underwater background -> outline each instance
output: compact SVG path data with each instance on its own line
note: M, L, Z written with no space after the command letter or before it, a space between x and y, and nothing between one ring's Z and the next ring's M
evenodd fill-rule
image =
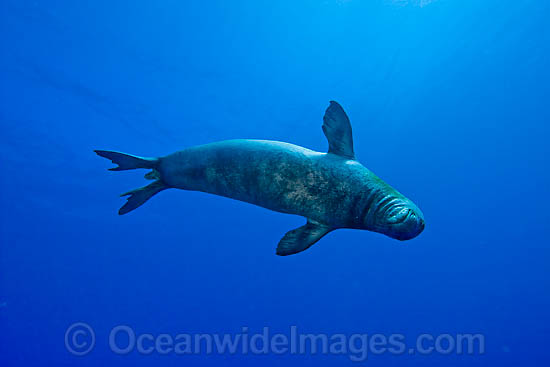
M550 359L549 184L550 3L543 1L452 0L110 1L0 1L0 122L1 126L0 317L0 366L282 366L368 365L373 366L549 366ZM426 217L426 230L412 241L400 242L368 231L342 230L332 232L307 251L290 257L275 257L276 244L286 232L303 224L304 218L276 213L245 203L202 193L166 190L126 217L116 215L124 201L118 194L144 185L143 170L109 173L110 163L94 154L92 149L111 149L144 156L161 156L195 145L227 139L250 138L286 141L323 152L328 148L320 125L329 100L341 102L352 122L356 155L360 162L418 204ZM412 347L418 334L479 334L484 336L484 351L477 353L372 353L360 361L338 353L141 353L135 350L121 356L110 348L110 331L120 324L131 328L136 334L225 333L289 333L291 326L311 334L402 334ZM95 331L94 349L78 356L67 347L67 341L90 342L83 333L67 339L67 330L75 323L84 323Z

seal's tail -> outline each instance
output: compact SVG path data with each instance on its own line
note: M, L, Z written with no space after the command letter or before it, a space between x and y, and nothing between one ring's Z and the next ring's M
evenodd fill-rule
M142 168L154 170L145 175L145 178L150 179L157 179L154 182L144 187L129 191L120 196L129 196L125 205L119 209L119 214L121 215L125 214L135 209L140 206L153 196L168 187L163 183L157 170L159 162L159 158L150 158L140 157L118 152L101 150L95 150L96 154L112 161L117 167L111 168L108 170L117 171L128 170Z

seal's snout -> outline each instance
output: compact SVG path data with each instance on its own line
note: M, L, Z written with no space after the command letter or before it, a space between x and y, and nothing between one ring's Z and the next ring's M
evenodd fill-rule
M387 234L391 237L400 240L409 240L419 235L424 230L425 224L423 215L417 207L405 205L407 206L399 206L392 208L388 211L387 222L389 225L389 230Z
M424 230L425 226L425 222L422 213L416 211L412 209L408 209L408 213L406 217L398 231L398 240L408 240L413 238L417 236Z

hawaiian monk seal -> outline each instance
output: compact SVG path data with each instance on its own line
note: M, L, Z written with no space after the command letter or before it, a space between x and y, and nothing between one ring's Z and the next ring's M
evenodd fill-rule
M144 178L155 180L152 184L123 194L129 197L127 202L118 212L122 215L134 210L160 191L170 188L201 191L240 200L279 212L300 215L307 218L307 223L303 226L288 232L279 242L276 253L280 255L290 255L306 250L330 231L340 228L363 229L381 233L399 240L412 239L421 233L425 226L423 214L415 204L375 175L355 159L350 122L342 107L332 100L325 113L322 128L329 144L328 153L322 153L284 142L261 140L229 140L189 148L161 158L145 158L112 151L95 150L97 154L110 160L118 166L109 170L118 171L140 168L153 169Z

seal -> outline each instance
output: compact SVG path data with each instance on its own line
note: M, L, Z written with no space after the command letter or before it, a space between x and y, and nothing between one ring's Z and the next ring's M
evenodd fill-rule
M277 246L276 254L283 256L299 253L307 249L332 230L343 228L361 229L381 233L398 240L409 240L420 234L425 226L424 217L419 208L410 200L382 180L355 159L350 121L344 110L337 102L331 101L324 115L322 129L329 143L328 153L322 153L284 142L246 139L223 141L188 148L161 158L146 158L113 151L95 150L98 155L112 161L117 166L109 170L118 171L142 168L153 170L144 177L155 181L149 185L123 194L128 197L126 204L118 212L122 215L134 210L160 191L170 188L199 191L222 196L254 204L278 212L299 215L307 218L307 224L286 233Z

